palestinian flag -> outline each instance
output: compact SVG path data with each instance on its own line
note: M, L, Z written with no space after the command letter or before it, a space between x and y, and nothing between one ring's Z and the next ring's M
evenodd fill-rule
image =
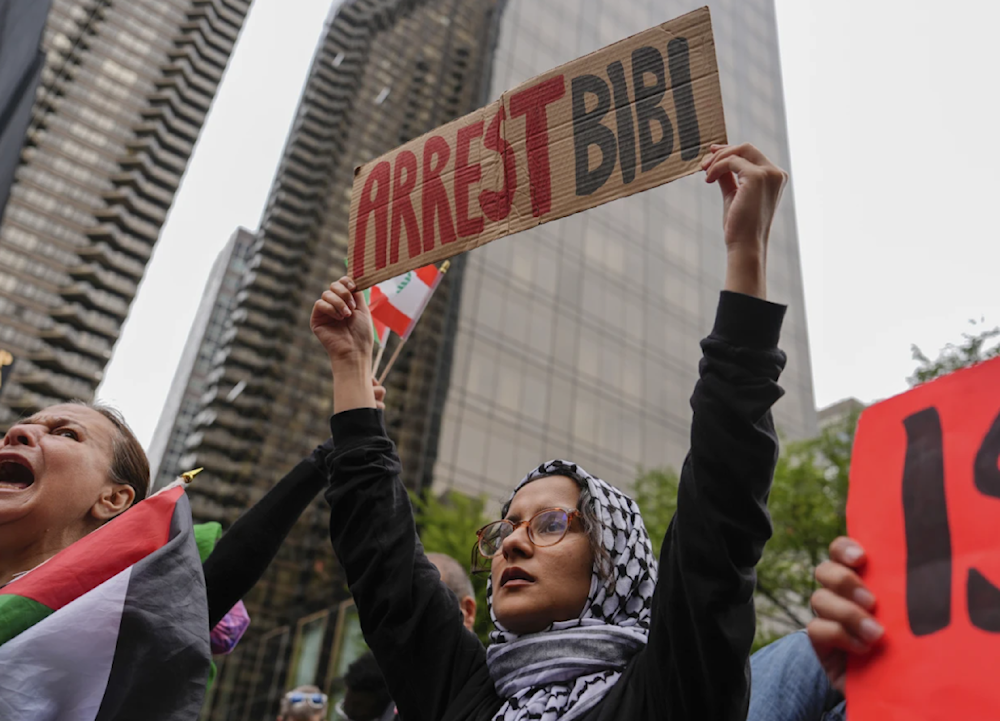
M198 543L193 529L189 503L181 483L167 487L60 552L44 564L0 589L0 718L4 721L101 721L142 719L146 721L190 721L199 715L209 674L210 656L207 601Z
M428 265L415 271L411 271L376 285L371 290L370 311L374 321L382 323L402 338L407 338L429 301L443 275L435 265Z

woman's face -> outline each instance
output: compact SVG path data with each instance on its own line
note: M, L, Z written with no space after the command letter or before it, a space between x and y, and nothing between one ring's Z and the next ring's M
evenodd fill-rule
M109 477L116 427L100 413L84 406L68 404L50 407L9 429L0 447L0 550L13 542L28 544L43 536L75 540L128 507L134 495L131 487L114 484Z
M554 622L576 619L580 616L589 594L594 560L588 538L579 519L574 519L564 538L553 546L535 547L528 538L527 526L522 526L504 540L501 551L492 560L492 606L497 619L507 630L519 635L543 631ZM529 519L539 511L550 508L561 508L569 511L576 510L581 491L576 482L564 476L540 478L522 487L513 498L506 519L516 523Z

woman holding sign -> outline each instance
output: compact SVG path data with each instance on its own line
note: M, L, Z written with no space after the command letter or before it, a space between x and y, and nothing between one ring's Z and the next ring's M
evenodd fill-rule
M769 408L783 393L776 382L786 358L776 346L785 307L766 302L765 268L769 230L787 176L752 146L713 146L702 164L709 183L718 183L723 193L727 270L714 330L702 344L701 378L693 393L692 446L681 475L677 513L662 543L659 570L638 507L627 495L569 461L542 463L515 486L499 520L484 527L470 543L490 567L489 602L495 629L489 650L464 628L455 604L418 542L408 496L399 478L400 465L371 391L372 324L363 297L349 276L335 282L314 306L311 326L330 357L335 389L332 429L336 451L329 457L332 540L355 598L366 640L375 654L400 713L407 721L555 719L745 719L748 701L748 657L754 634L754 569L772 529L766 507L778 446Z

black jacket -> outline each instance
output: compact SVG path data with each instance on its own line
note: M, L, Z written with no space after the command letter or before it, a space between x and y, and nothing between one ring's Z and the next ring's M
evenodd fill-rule
M324 461L332 449L332 441L327 441L306 458L301 461L254 505L240 516L228 531L224 533L203 565L209 609L210 628L214 628L230 609L250 591L264 573L299 517L328 482Z
M742 721L746 717L749 695L749 654L755 630L754 604L755 566L772 531L766 503L779 446L769 409L783 393L776 382L786 358L776 347L785 307L738 294L722 292L713 334L703 341L700 377L692 397L691 449L682 469L676 514L663 541L648 646L633 658L606 698L585 716L586 721L637 720ZM370 408L339 413L330 421L336 449L329 458L332 543L348 577L366 640L378 661L400 713L408 721L488 721L502 704L487 669L485 648L463 625L457 602L425 555L417 536L408 495L399 479L400 466L393 443L386 436L381 413Z

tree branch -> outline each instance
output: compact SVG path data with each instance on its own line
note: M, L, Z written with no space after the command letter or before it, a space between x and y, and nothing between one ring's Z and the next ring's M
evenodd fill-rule
M757 590L786 615L791 622L799 628L805 628L805 624L801 620L792 610L773 593L758 584Z

